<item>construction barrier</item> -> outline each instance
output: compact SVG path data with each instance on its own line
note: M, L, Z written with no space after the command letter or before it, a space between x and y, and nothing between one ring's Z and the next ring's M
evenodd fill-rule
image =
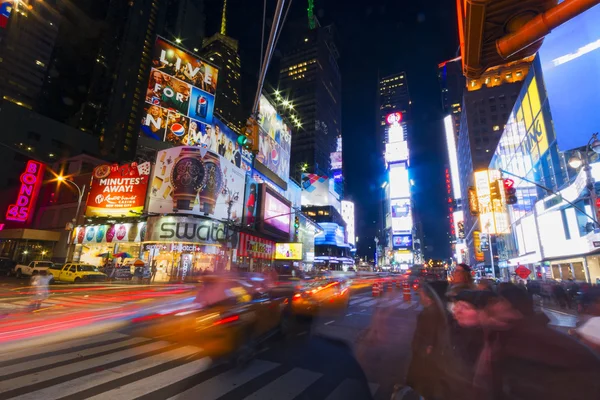
M377 297L380 295L381 291L380 287L380 283L376 282L374 282L372 288L372 293L373 297Z
M387 286L388 292L390 292L394 290L394 281L392 280L390 280L386 283L388 283L388 288Z
M411 290L409 280L408 282L408 278L403 284L403 300L409 302L407 301L411 301Z

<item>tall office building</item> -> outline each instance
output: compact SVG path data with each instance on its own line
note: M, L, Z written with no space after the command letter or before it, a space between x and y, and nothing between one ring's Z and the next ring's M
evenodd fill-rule
M283 104L296 112L300 120L299 127L292 136L290 174L298 180L302 169L321 175L330 175L332 170L331 161L331 154L336 152L338 139L341 135L341 75L337 61L339 56L335 41L335 30L332 25L323 27L316 25L314 29L308 29L305 19L285 25L290 37L282 48L284 52L280 65L278 90L276 98L282 99Z
M522 86L523 81L527 75L533 58L529 58L502 66L489 69L478 79L468 79L463 98L461 118L457 144L457 156L462 200L462 204L468 204L469 191L474 185L473 173L478 170L487 169L500 139L509 115L516 101ZM474 246L475 232L481 232L483 228L478 226L478 219L465 210L464 215L464 228L469 260L471 264L476 265Z
M2 1L2 13L0 21L0 97L4 100L9 101L32 110L38 108L38 100L41 93L55 43L61 18L55 9L56 0L21 0L19 1Z
M160 35L188 49L198 53L202 47L202 44L205 37L206 22L205 13L205 0L167 0L166 14L165 19L165 27Z
M204 39L203 48L200 54L206 59L219 68L219 83L217 88L215 104L215 111L223 122L230 128L239 133L245 124L245 117L250 116L244 116L241 101L241 63L238 51L238 41L226 35L226 27L227 17L226 12L227 0L224 0L221 22L221 27L219 32L208 38Z
M443 62L438 65L438 78L441 90L441 94L442 108L445 114L451 114L454 127L455 135L458 134L460 127L460 117L462 109L462 105L463 91L465 90L466 82L465 78L462 72L462 65L461 58L459 57Z
M156 33L161 33L164 27L167 2L159 0L141 0L126 2L119 0L111 0L104 23L109 27L103 35L87 98L77 121L77 128L99 135L101 144L102 156L108 159L119 160L133 159L135 152L146 86L150 71L150 60Z

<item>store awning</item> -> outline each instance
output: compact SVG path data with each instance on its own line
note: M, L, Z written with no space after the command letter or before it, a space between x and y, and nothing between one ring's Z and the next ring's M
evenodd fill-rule
M57 242L60 240L61 232L50 231L46 230L30 229L6 229L1 231L0 232L0 240L6 239L21 240L33 240L46 241Z

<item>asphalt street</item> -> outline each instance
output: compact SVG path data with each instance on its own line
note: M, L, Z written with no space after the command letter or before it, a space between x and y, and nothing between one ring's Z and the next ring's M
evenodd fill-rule
M22 350L0 355L0 399L215 399L312 399L389 399L394 384L402 382L408 360L416 315L420 308L417 302L403 302L399 290L374 300L369 292L353 296L348 310L340 316L315 318L310 324L301 323L285 338L268 341L250 364L243 368L233 368L228 364L208 358L199 347L131 335L125 330Z

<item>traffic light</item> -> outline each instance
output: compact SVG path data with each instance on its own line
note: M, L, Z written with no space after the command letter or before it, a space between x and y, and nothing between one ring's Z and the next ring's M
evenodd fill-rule
M514 181L508 178L503 180L504 191L505 191L506 204L511 205L516 204L517 202L516 190L514 186Z
M299 229L300 225L300 221L298 216L295 216L294 225L294 229L297 231Z
M247 121L245 126L242 130L242 135L238 136L237 142L241 146L253 152L258 152L258 135L259 129L258 124L255 118L251 117Z
M494 180L490 185L490 196L491 200L502 200L500 185L501 180Z

